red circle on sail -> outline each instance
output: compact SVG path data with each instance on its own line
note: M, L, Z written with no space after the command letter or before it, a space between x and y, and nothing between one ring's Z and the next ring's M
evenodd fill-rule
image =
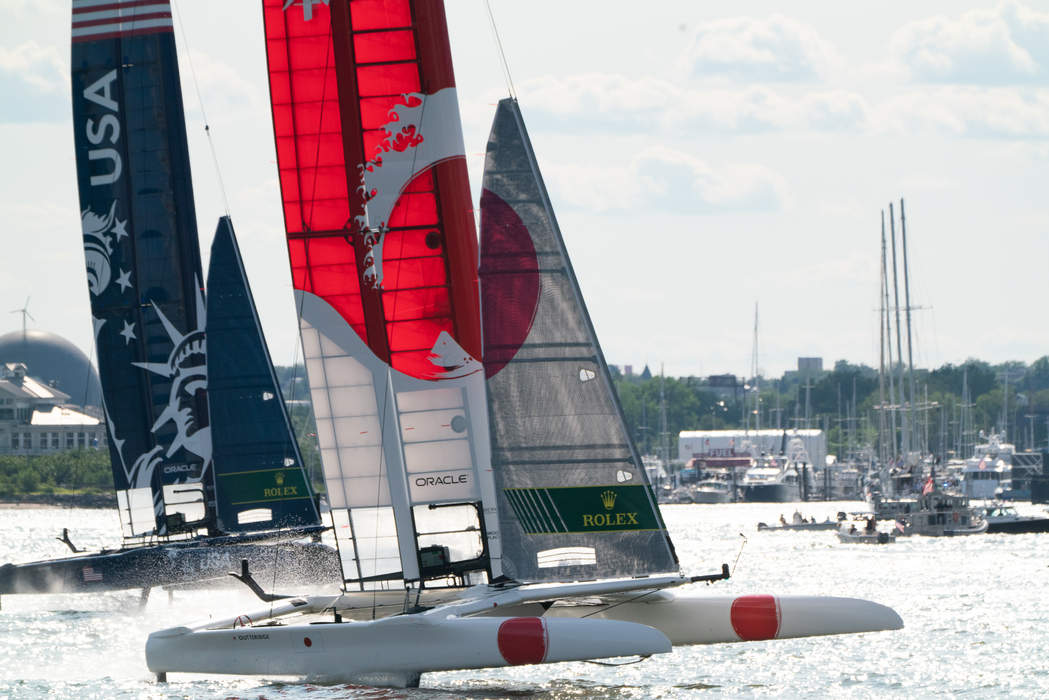
M732 627L742 641L754 641L772 639L776 637L780 626L780 616L779 607L774 596L768 595L752 595L736 598L731 605L730 616Z
M535 249L530 232L513 208L495 193L484 188L481 199L482 212L480 268L485 374L491 378L513 359L529 334L538 308L540 288L539 267Z
M498 648L503 658L512 665L534 664L543 662L547 652L547 638L545 625L542 619L534 617L509 618L500 625L497 636Z

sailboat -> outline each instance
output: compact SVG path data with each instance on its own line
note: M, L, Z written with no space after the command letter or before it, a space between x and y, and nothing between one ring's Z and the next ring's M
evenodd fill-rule
M0 568L0 593L80 592L170 586L229 580L226 573L244 559L290 584L338 579L338 564L334 549L311 540L323 527L266 347L229 220L221 219L214 241L205 302L171 11L167 3L74 1L72 19L72 84L76 155L85 258L111 460L125 545L119 549ZM259 543L284 539L279 548ZM78 552L66 532L62 540Z
M147 666L163 681L169 672L285 675L403 686L418 685L422 673L671 652L672 646L897 629L903 624L896 612L877 603L847 598L765 596L703 597L675 594L676 586L728 577L728 567L709 575L684 575L622 414L515 100L500 101L488 146L482 194L480 267L477 271L459 120L443 6L438 0L392 0L364 3L263 1L276 143L293 279L325 473L345 569L343 593L329 596L260 595L267 605L258 611L153 632L146 643Z

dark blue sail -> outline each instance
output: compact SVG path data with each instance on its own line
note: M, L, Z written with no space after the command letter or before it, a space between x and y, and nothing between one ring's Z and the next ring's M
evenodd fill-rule
M89 290L115 483L125 535L172 534L212 525L211 437L208 419L204 297L184 117L169 1L143 3L135 0L72 0L72 96L79 197Z
M207 283L208 340L214 350L208 356L209 399L211 422L215 437L214 454L217 517L221 529L227 533L283 527L319 526L320 519L261 328L230 219L222 217L219 222L212 246Z

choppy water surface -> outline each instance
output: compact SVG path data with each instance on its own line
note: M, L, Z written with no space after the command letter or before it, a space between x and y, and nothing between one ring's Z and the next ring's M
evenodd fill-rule
M833 532L757 533L757 521L773 522L794 506L756 504L663 506L684 570L691 574L712 573L724 562L733 563L746 538L733 578L710 586L711 594L769 593L842 595L869 598L893 606L905 618L905 630L861 635L684 648L618 669L579 663L423 675L423 688L405 691L236 677L207 677L173 674L168 685L157 685L145 667L144 644L149 631L258 606L248 592L178 592L170 603L166 594L156 592L142 611L135 591L98 595L4 596L0 616L0 698L394 698L665 698L730 696L753 697L925 697L935 695L978 697L1049 697L1049 660L1044 649L1049 638L1049 534L972 536L964 538L907 538L885 546L839 544ZM90 548L118 544L116 513L104 510L0 508L0 563L62 556L66 547L52 538L67 526L77 544ZM839 510L857 510L860 503L828 503L803 505L803 511L820 519Z

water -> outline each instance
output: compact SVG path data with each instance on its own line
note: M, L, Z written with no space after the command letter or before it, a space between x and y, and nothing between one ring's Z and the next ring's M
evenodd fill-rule
M613 668L574 663L423 675L423 688L408 691L300 683L256 678L172 675L170 684L158 686L144 664L144 643L149 631L259 605L247 591L178 592L172 601L157 592L142 611L135 590L98 595L4 596L0 616L0 698L377 698L534 698L831 697L871 698L952 695L971 697L1049 697L1049 662L1043 653L1049 627L1049 535L981 535L962 538L907 538L885 546L840 544L832 532L757 533L757 521L774 522L795 507L772 504L734 504L717 506L675 505L662 507L686 573L714 573L724 561L732 565L747 537L732 579L709 586L711 594L775 593L841 595L869 598L895 607L907 625L901 632L681 648L634 665ZM66 547L52 538L68 526L77 545L94 548L116 544L118 527L115 512L105 510L0 508L0 563L62 556ZM860 509L856 502L803 505L803 512L820 520L839 511Z

